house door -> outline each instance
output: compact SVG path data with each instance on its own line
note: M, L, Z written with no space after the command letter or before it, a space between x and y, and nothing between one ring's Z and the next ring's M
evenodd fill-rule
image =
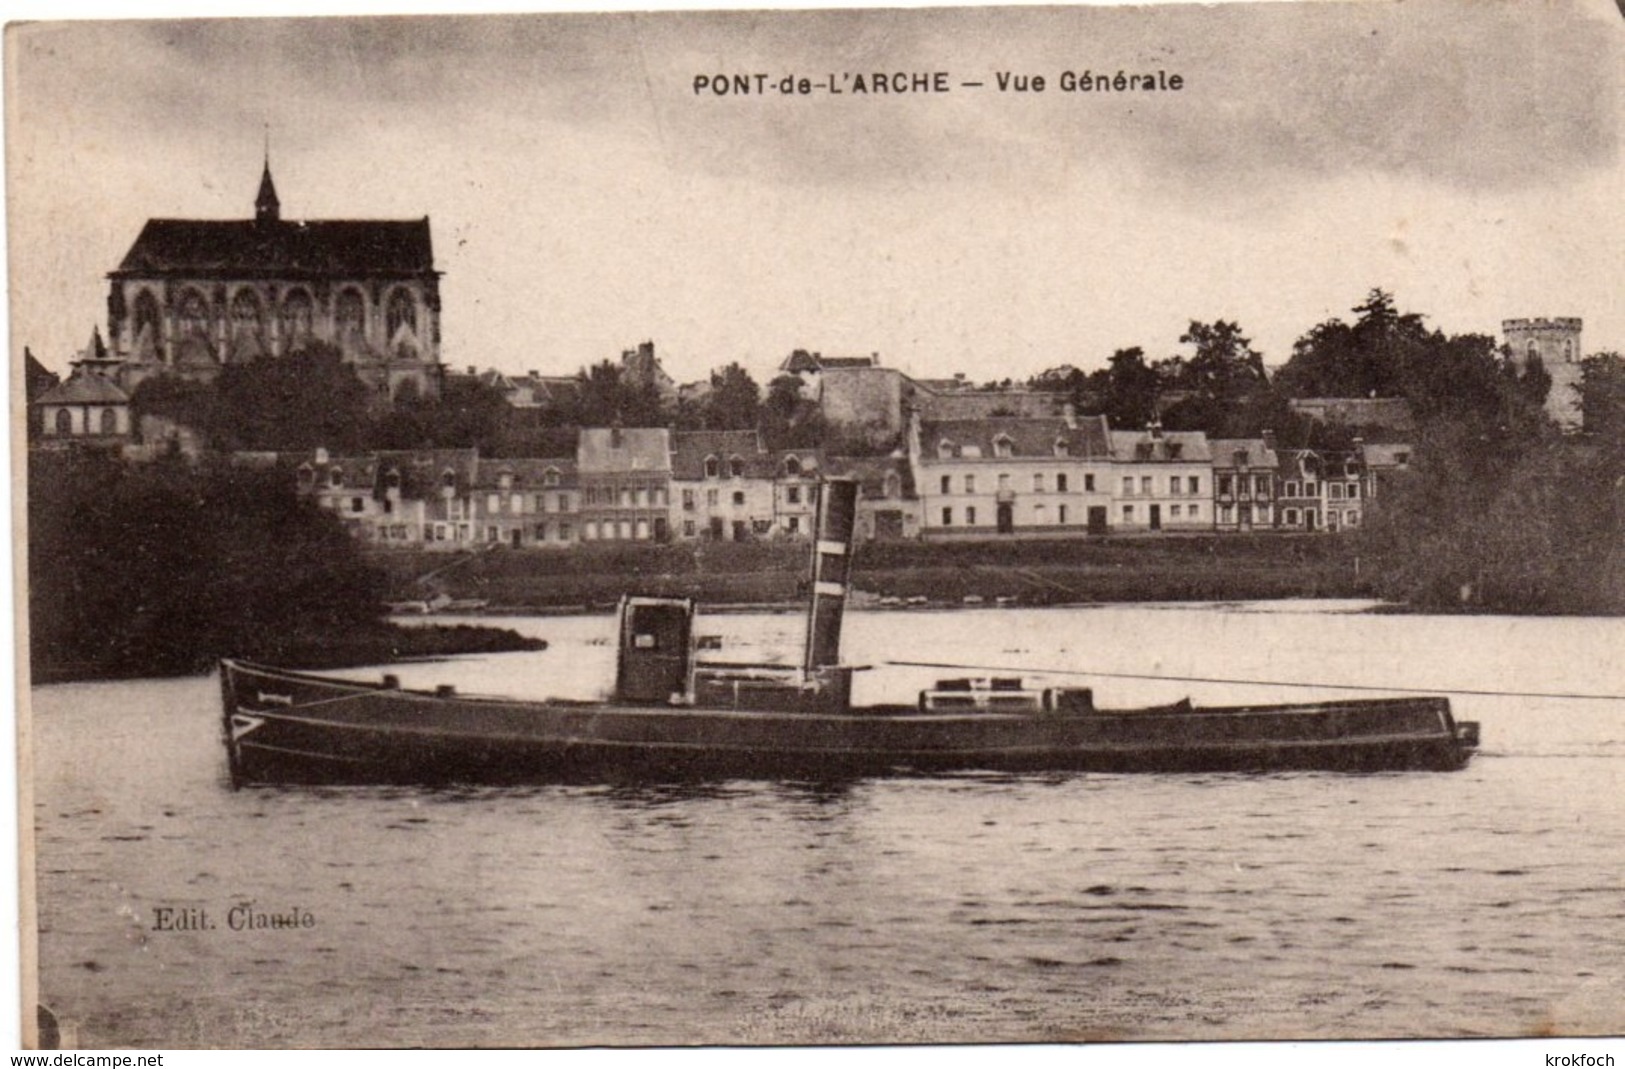
M1160 504L1151 504L1149 507L1149 525L1151 530L1160 530L1162 529Z
M1106 506L1089 506L1087 516L1087 530L1090 535L1103 535L1107 533L1108 513Z
M523 532L521 528L515 528L510 531L511 544L515 548L521 548Z
M1315 531L1317 528L1317 519L1318 521L1317 511L1313 509L1309 509L1305 511L1305 526L1307 531Z
M1009 503L999 503L997 507L996 516L997 532L1001 534L1008 534L1013 533L1013 505Z

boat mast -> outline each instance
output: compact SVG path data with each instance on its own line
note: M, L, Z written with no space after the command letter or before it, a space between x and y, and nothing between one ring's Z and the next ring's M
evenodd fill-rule
M803 669L809 676L819 669L839 664L841 630L851 568L856 522L857 483L851 478L830 478L822 481L818 491L817 519L812 550L811 589Z

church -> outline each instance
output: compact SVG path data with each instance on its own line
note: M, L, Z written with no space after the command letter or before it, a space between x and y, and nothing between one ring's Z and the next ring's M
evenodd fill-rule
M108 328L118 384L131 394L144 379L168 373L196 381L212 381L225 366L287 356L320 342L331 346L385 405L407 392L437 397L441 386L439 273L434 266L429 219L284 221L267 159L250 220L149 219L116 270L108 273Z

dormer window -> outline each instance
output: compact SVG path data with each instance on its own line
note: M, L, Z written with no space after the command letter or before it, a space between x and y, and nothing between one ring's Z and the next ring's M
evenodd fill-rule
M336 488L343 486L343 474L342 469L336 467L329 470L329 485Z
M392 469L386 473L385 480L386 488L394 490L399 490L401 483L401 477L398 470Z
M297 479L300 485L307 486L314 483L315 475L314 469L309 464L302 464L298 469ZM59 417L63 413L59 412Z
M448 468L443 471L441 478L441 485L443 490L454 490L456 486L456 474L454 470Z
M715 479L719 477L720 473L720 466L718 458L714 456L707 456L704 462L704 474L707 479Z
M560 477L560 473L557 468L548 467L544 473L544 485L548 487L555 487L559 485Z
M785 475L790 478L799 478L802 473L802 468L801 463L798 457L792 455L785 458L784 465Z
M1167 453L1169 460L1179 460L1182 454L1182 443L1169 440L1166 444Z
M1055 457L1067 457L1071 454L1068 442L1063 438L1057 437L1053 444L1053 452Z
M948 459L957 455L957 450L954 443L947 439L942 439L938 445L938 453L939 459Z
M741 478L744 473L744 467L743 460L737 456L732 456L729 461L729 469L730 477L736 479Z
M511 490L513 484L514 478L513 474L509 471L504 471L499 474L498 483L499 489L503 491Z
M994 453L995 457L1006 458L1012 456L1012 442L1009 437L1001 434L994 439L993 444Z

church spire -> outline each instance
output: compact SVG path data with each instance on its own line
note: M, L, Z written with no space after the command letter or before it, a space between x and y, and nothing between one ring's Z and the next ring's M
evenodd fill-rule
M255 204L256 223L263 225L278 222L280 217L280 206L269 168L269 135L267 124L265 158L261 181Z

